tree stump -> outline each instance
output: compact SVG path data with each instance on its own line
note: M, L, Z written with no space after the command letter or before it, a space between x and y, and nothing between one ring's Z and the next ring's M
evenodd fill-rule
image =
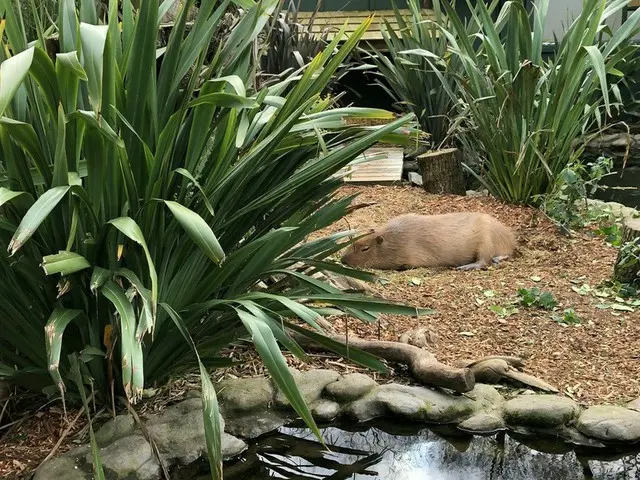
M422 171L423 187L427 192L439 194L446 193L453 194L464 195L466 191L465 179L463 174L462 163L462 151L456 148L448 148L429 152L419 156L418 161Z
M640 218L633 218L629 217L623 221L621 246L614 270L614 279L620 283L631 284L640 281Z

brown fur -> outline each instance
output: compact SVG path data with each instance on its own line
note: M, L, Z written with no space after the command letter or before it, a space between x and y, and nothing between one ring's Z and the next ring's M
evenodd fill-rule
M493 259L503 259L512 255L517 243L513 232L506 226L490 215L476 212L463 212L440 215L426 215L406 214L391 219L384 227L372 230L369 234L350 245L342 257L342 262L350 266L388 270L394 270L421 267L455 267L478 268L491 264Z

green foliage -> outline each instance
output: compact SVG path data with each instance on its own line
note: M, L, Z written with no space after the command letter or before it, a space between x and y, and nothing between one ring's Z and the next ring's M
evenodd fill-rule
M577 314L573 308L568 308L563 311L562 315L556 314L552 315L553 320L557 322L562 325L578 325L582 323L581 317Z
M600 301L596 307L602 310L612 310L614 315L619 315L614 312L634 312L640 305L640 298L638 298L638 288L631 284L615 281L607 280L594 287L587 284L583 284L579 287L575 286L571 289L579 294L584 296L588 295Z
M522 288L518 290L518 294L520 297L520 303L524 306L541 308L547 310L553 310L558 304L551 292L542 292L536 287L529 289Z
M617 247L621 246L622 237L621 230L619 225L615 223L602 223L593 231L598 235L604 237L605 241L611 245Z
M296 77L253 92L254 44L276 7L278 0L266 0L247 8L230 35L209 54L209 48L230 2L202 1L195 23L187 30L186 15L194 1L187 1L164 47L157 49L159 0L146 0L135 10L129 0L122 1L122 19L118 13L119 1L111 0L106 20L100 19L92 1L60 1L58 17L60 52L51 60L44 51L42 35L32 47L26 44L22 20L10 0L0 0L7 21L0 51L0 281L0 371L5 378L37 391L84 396L73 387L79 369L83 386L96 392L99 401L107 401L112 369L116 387L134 404L145 386L188 368L199 367L203 384L203 410L212 472L220 472L219 427L216 398L205 368L231 363L219 353L232 341L252 339L271 374L305 422L320 434L284 363L280 344L298 354L301 347L287 334L285 319L296 320L319 332L301 328L300 333L324 339L317 321L329 305L366 321L375 321L377 312L420 314L416 309L354 294L344 294L310 276L319 270L351 272L325 259L343 247L352 231L305 243L307 236L343 217L352 199L333 196L341 182L333 175L375 142L408 138L410 115L373 129L358 124L363 118L393 118L388 111L337 107L319 95L370 24L369 20L339 46L343 31ZM349 358L375 368L384 368L374 358L351 349L341 349ZM78 363L68 360L77 351Z
M507 305L493 305L488 308L501 318L507 318L515 314L519 313L519 309L512 304Z
M298 10L294 0L287 0L286 9L282 8L275 12L273 28L268 31L266 40L265 51L261 63L261 76L266 78L273 77L282 78L294 75L317 55L323 51L328 43L330 29L326 28L320 33L314 33L313 29L321 2L318 1L316 9L309 19L304 23L298 18ZM348 59L337 70L333 77L327 84L325 91L331 91L334 85L348 70L349 66Z
M448 95L447 91L457 93L457 85L454 77L443 75L445 71L457 71L462 68L459 58L449 54L450 40L440 32L440 28L451 29L451 25L444 13L440 0L434 0L432 7L433 17L424 15L421 1L411 0L407 2L410 13L406 17L393 2L394 14L399 28L392 27L388 20L384 19L382 34L388 54L382 53L371 46L372 53L369 57L376 69L376 74L381 78L375 82L390 95L402 111L415 113L421 128L431 136L431 143L434 148L452 144L459 131L459 126L455 121L456 114L455 107L456 99ZM465 27L464 35L471 36L478 32L478 26L471 21ZM489 10L493 11L498 3L492 0ZM446 82L446 90L440 82ZM441 62L434 61L441 58Z
M600 289L606 288L611 291L614 297L618 297L624 299L633 299L640 296L640 291L635 286L628 284L621 283L616 281L606 281L601 285L599 285Z
M443 3L451 27L441 26L440 31L451 42L447 53L458 61L440 59L431 52L414 53L434 65L433 71L439 76L443 89L458 105L469 144L483 156L482 181L491 193L507 202L533 203L538 195L550 192L558 175L581 155L583 134L602 124L620 102L619 89L616 84L624 74L617 68L638 49L629 40L640 32L640 11L633 12L625 24L612 33L604 22L626 5L626 0L586 0L580 14L566 31L552 59L544 60L542 54L544 27L550 0L542 0L529 13L521 1L506 2L494 21L484 2L469 2L473 18L480 31L479 35L471 37L456 11L447 3ZM451 76L456 79L456 90L449 88ZM462 65L454 70L451 65ZM446 71L442 75L437 67Z
M57 17L58 0L19 0L19 5L22 15L25 28L25 32L27 39L31 40L37 38L38 33L38 29L45 25L49 25Z
M536 197L541 209L551 218L564 228L571 229L582 228L593 219L585 215L583 211L589 212L589 208L581 209L579 203L583 203L587 208L587 198L593 196L601 187L600 183L603 178L611 173L613 163L610 158L600 157L596 161L586 163L576 160L567 165L560 173L556 179L552 190L547 194ZM607 235L613 234L612 230Z
M640 285L640 237L626 242L620 246L618 260L616 266L616 270L631 272L636 271L635 278L624 279L631 285Z

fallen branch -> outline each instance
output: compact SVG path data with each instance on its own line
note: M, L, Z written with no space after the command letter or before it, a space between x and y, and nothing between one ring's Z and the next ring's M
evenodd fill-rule
M475 379L470 369L453 367L440 363L432 353L412 345L389 341L364 340L350 335L348 339L343 335L330 335L329 338L340 343L359 349L391 362L404 364L408 366L413 377L420 383L424 385L446 388L461 393L472 391L475 385ZM292 331L288 331L301 346L308 349L327 350L322 346L318 345L307 337Z

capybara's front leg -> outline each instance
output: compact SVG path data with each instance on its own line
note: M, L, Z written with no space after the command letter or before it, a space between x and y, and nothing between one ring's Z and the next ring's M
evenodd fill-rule
M486 263L482 261L478 261L478 262L468 264L457 267L458 270L462 270L466 271L475 270L483 268L486 264Z

